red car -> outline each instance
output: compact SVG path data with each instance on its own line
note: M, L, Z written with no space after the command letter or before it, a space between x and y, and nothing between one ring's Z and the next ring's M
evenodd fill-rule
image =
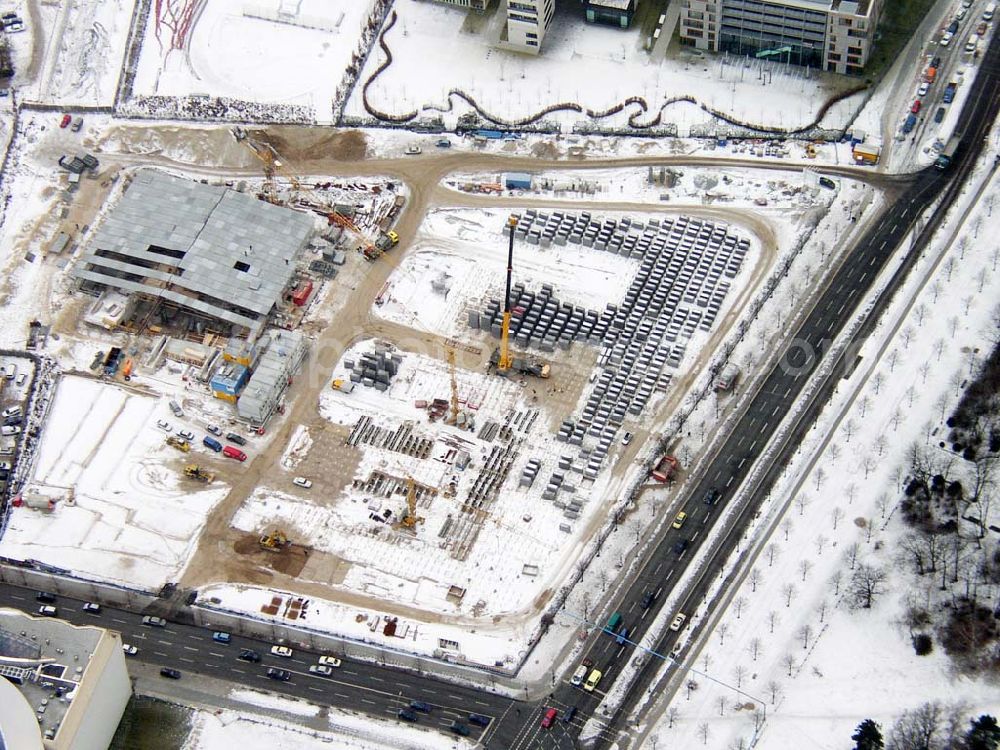
M913 103L911 107L911 112L914 114L919 114L922 104L921 100L917 98Z
M541 721L541 728L550 728L554 723L558 714L557 708L549 708L544 715Z
M242 462L247 460L247 455L241 450L232 446L228 445L223 448L222 452L224 456L238 460Z
M59 128L65 129L71 122L72 116L68 114L64 114L60 122Z

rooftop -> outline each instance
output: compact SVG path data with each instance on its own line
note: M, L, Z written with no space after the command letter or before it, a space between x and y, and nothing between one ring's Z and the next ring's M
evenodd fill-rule
M226 188L183 179L150 169L139 170L126 192L101 225L74 270L75 277L133 292L139 292L258 332L294 273L294 262L312 235L314 222L310 215L260 201L254 197Z

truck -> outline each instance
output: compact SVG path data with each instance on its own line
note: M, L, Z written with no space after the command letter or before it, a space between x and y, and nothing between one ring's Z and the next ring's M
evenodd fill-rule
M509 372L537 377L545 379L549 378L551 374L551 368L549 363L539 360L533 360L513 357ZM496 368L499 362L500 353L499 348L493 350L490 360L491 367ZM505 375L505 372L500 372L501 375Z
M961 134L954 134L948 141L935 161L935 167L939 170L945 170L950 165L959 146L961 141Z
M679 464L676 458L669 454L664 454L657 463L651 472L652 478L660 482L667 482L671 480L678 468Z
M331 388L338 391L349 394L354 390L355 385L356 384L348 380L340 379L334 379L331 384Z
M116 373L120 364L122 353L121 347L111 347L104 360L104 374L112 378Z
M391 230L380 235L375 243L375 247L380 251L385 252L399 244L399 235L394 231Z
M188 441L172 435L166 438L166 443L171 446L185 453L190 452L191 447Z
M942 101L945 103L952 103L955 97L958 83L953 81L947 84L943 92Z
M937 67L932 65L927 68L923 78L925 82L929 84L933 84L936 78L937 72Z

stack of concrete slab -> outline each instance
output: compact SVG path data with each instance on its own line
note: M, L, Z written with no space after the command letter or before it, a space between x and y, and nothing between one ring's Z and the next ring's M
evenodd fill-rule
M367 387L372 387L380 391L386 391L397 373L402 361L402 356L392 351L391 347L383 344L376 344L373 351L360 354L359 359L346 362L350 370L350 380Z

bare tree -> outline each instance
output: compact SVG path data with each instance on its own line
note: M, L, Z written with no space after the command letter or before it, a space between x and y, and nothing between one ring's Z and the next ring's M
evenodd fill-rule
M772 705L775 704L778 698L783 693L782 688L780 683L776 680L772 680L767 683L766 688L770 696ZM794 663L794 657L793 659L793 665Z
M868 479L872 470L876 467L877 463L874 457L867 452L862 459L862 467L864 471L864 478Z
M746 677L748 673L748 669L742 664L738 664L733 669L733 675L736 681L737 688L741 688L742 682Z
M938 702L923 704L915 709L903 712L888 732L886 746L887 750L935 750L943 738L943 728L944 711Z
M730 743L727 750L747 750L748 747L746 739L740 736L733 739Z
M783 532L785 541L788 541L790 532L794 527L794 523L790 517L785 517L782 522L780 527L782 532Z
M899 363L900 355L899 350L894 348L889 353L886 358L890 373L894 372L895 366ZM876 385L876 396L878 393L878 388Z
M824 483L826 478L826 473L822 466L819 466L814 473L814 477L816 485L816 491L818 492Z
M893 431L896 432L903 417L903 413L899 407L896 407L893 412L890 418L890 424ZM881 452L879 455L881 456ZM911 400L912 402L912 395Z
M914 310L916 317L917 326L921 328L923 323L928 311L927 307L924 303L920 303Z
M776 544L772 542L765 547L765 553L768 559L768 565L769 567L773 566L774 561L781 549Z
M795 503L801 517L804 513L804 509L810 504L811 500L809 496L802 493L799 493L796 497Z
M598 574L598 578L601 585L601 590L603 593L606 589L609 579L609 575L607 571L602 568Z
M861 547L859 543L853 542L845 548L844 556L850 570L854 570L860 551Z
M857 428L856 424L850 418L843 424L841 429L845 437L845 442L850 443L851 438L855 432Z
M748 578L751 588L752 593L756 593L757 586L761 584L763 580L763 576L760 570L755 567L750 572Z
M825 598L817 605L816 610L819 616L819 622L822 623L824 622L825 616L829 607L829 603Z
M698 737L703 741L703 745L707 745L707 741L710 734L710 728L708 722L703 722L699 724L697 731Z
M870 407L871 401L870 397L865 393L858 401L858 405L860 409L860 416L863 420L866 417L868 408Z
M908 349L909 346L915 336L915 331L912 326L908 326L901 332L900 336L904 349Z
M831 512L832 527L834 531L837 529L838 523L845 517L845 512L842 507L836 505Z
M709 667L712 661L710 654L706 652L703 656L702 660L703 664L703 671L707 674L709 670Z
M728 634L729 628L725 622L721 622L716 628L716 632L717 632L720 638L720 645L724 645L725 636Z
M756 661L762 649L762 642L761 638L755 636L755 637L749 640L747 649L752 658L753 661Z
M735 614L737 619L740 619L743 610L747 603L747 599L741 596L736 598L733 603L734 607Z
M786 602L786 608L790 608L790 604L795 595L797 591L794 584L789 583L782 586L781 592Z
M679 710L676 706L671 706L667 711L666 715L668 720L668 729L672 728L674 724L679 718Z
M830 582L834 588L834 596L839 596L839 591L842 581L842 573L838 569L831 577Z
M921 377L921 384L925 384L928 375L930 370L930 362L925 361L920 364L918 368L918 372Z
M825 535L820 534L815 538L814 542L816 546L818 555L822 555L824 549L829 540Z
M803 559L799 561L798 569L801 574L803 583L805 581L808 574L812 568L814 563L807 559Z
M782 657L781 662L782 666L787 670L787 676L791 677L794 670L797 664L796 658L792 654L788 653Z
M827 449L829 455L832 462L834 462L838 460L841 454L841 450L838 443L831 443Z
M876 598L885 592L887 576L885 569L872 565L863 563L858 565L852 574L850 582L850 593L854 606L864 608L871 608Z
M852 482L847 485L845 489L848 499L848 503L851 504L855 498L857 494L857 487L856 483Z
M727 698L723 695L717 696L717 704L719 708L720 716L723 716L727 703Z
M875 396L879 395L880 390L885 382L885 378L884 374L880 370L872 376L872 380L871 382Z
M803 648L806 649L810 640L812 639L813 633L812 628L808 623L801 626L797 632L797 637L801 639Z
M769 631L772 635L777 624L781 620L778 612L774 610L770 610L768 614L767 619L769 627Z
M879 496L876 502L876 506L880 513L880 518L885 519L890 504L890 500L888 494L883 492Z

